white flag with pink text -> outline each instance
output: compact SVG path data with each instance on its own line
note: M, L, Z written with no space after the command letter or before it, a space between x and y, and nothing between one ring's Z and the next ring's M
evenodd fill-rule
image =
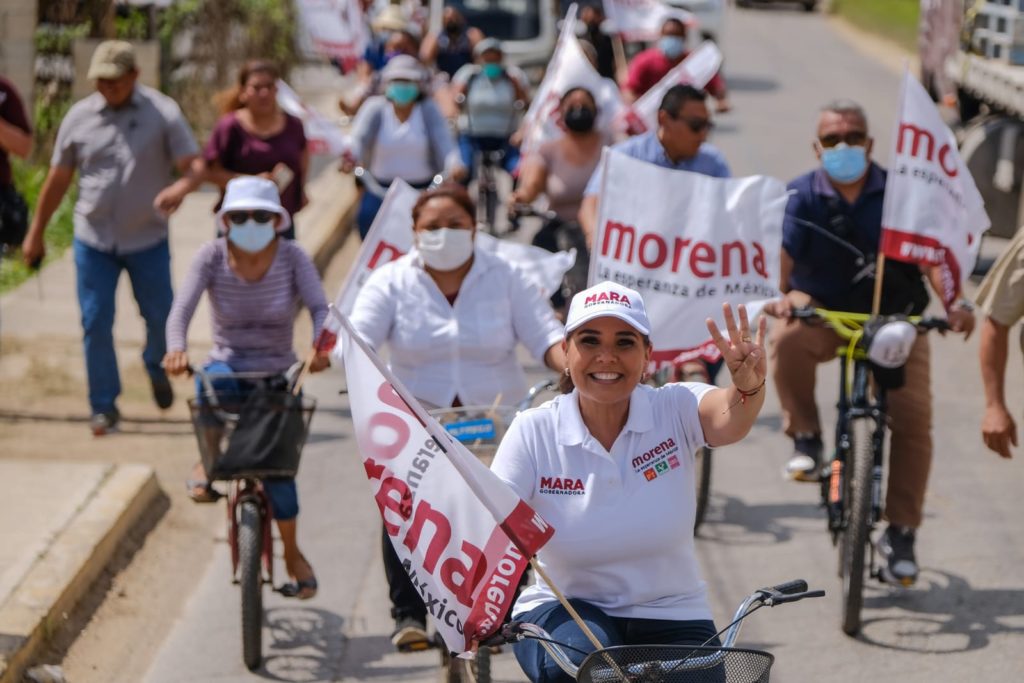
M628 41L651 41L658 38L663 23L670 18L677 18L686 25L690 34L695 34L696 17L691 13L676 7L672 7L661 0L604 0L603 5L606 14L616 33Z
M341 342L354 431L361 459L388 536L449 650L467 655L474 641L486 638L497 630L513 602L518 582L530 559L554 534L554 529L479 460L432 418L333 307L326 326L335 329Z
M882 224L881 250L887 258L912 263L940 266L943 274L943 299L947 306L956 299L977 258L981 235L990 225L981 196L966 165L960 156L954 134L946 125L925 89L907 70L904 75L898 124L885 191Z

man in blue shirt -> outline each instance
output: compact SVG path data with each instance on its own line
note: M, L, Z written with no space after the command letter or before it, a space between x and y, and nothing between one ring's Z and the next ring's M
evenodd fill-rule
M611 148L629 156L665 168L690 171L723 178L732 176L729 167L720 151L705 141L713 126L705 101L706 93L689 85L676 85L667 91L661 102L658 112L658 126L656 130L623 141ZM579 219L589 244L596 229L598 196L601 190L602 168L598 166L587 185L579 214ZM629 191L629 188L613 188L617 191Z
M869 160L872 143L865 114L858 104L844 100L828 104L821 112L814 149L822 165L792 181L783 229L780 288L786 297L765 307L766 314L787 318L792 307L811 305L835 310L870 313L875 279L874 268L880 241L886 171ZM887 394L891 421L891 454L885 513L890 525L878 541L885 580L909 586L916 580L918 569L914 553L915 529L921 524L924 499L932 455L929 349L927 335L919 335L905 367L906 385ZM833 359L843 340L830 328L805 325L791 319L774 326L770 360L783 414L783 430L794 440L794 453L787 466L787 474L798 482L819 480L822 455L821 427L814 395L816 365ZM925 275L936 292L942 293L941 270L887 260L883 282L881 314L920 314L928 303ZM960 301L950 305L947 313L952 329L969 333L974 323L969 306Z

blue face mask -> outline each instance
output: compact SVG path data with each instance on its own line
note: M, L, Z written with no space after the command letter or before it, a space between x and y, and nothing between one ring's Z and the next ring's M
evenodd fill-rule
M488 79L496 79L500 77L504 70L503 66L498 63L485 63L482 67L482 72Z
M840 183L851 183L860 179L866 173L868 165L865 148L861 146L849 146L845 143L841 143L835 147L824 149L821 156L822 166L830 178Z
M658 42L658 48L668 59L673 60L679 58L685 50L685 43L684 39L678 36L662 36Z
M262 251L272 242L276 235L273 223L259 223L249 218L244 224L231 224L227 236L229 241L241 250L251 253L256 253Z
M416 100L420 93L419 86L414 83L404 82L392 82L387 85L386 94L387 99L401 106L410 104Z

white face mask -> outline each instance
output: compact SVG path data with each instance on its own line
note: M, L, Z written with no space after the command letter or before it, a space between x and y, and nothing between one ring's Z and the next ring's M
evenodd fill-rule
M424 230L416 233L416 242L421 256L426 266L439 271L451 271L465 264L473 254L473 231L469 229L463 229L443 227L435 230Z

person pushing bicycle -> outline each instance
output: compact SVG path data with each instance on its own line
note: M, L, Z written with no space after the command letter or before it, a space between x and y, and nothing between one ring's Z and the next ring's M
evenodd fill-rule
M784 223L780 281L783 297L765 307L766 314L788 319L792 308L808 305L849 312L870 313L875 282L874 266L880 241L886 170L870 160L872 142L864 109L850 100L838 100L822 107L813 148L821 166L793 180ZM906 368L906 386L888 393L892 435L890 473L884 511L889 525L876 544L884 563L882 574L887 581L910 586L916 579L915 532L920 525L933 448L931 434L930 350L925 334L915 340ZM787 476L798 481L819 481L822 458L821 424L814 396L816 365L833 359L842 341L830 327L812 327L791 319L773 329L771 355L773 378L782 408L784 432L793 439L794 451L786 467ZM885 263L880 314L920 314L930 302L925 279L941 297L944 288L939 269L891 261ZM945 306L950 329L969 335L975 326L972 308L957 292Z

